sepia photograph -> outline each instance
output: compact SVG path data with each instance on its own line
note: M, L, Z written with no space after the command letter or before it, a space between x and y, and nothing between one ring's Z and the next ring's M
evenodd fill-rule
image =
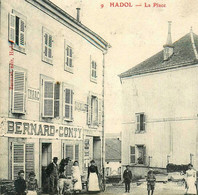
M198 195L198 0L192 0L13 0L0 0L0 181L0 195L71 195L76 194L123 195L127 194L138 195Z

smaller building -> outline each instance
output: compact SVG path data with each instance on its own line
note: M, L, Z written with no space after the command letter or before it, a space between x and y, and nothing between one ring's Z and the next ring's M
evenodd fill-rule
M121 174L121 140L118 138L106 138L105 141L105 151L106 149L105 156L105 160L106 176L122 175Z

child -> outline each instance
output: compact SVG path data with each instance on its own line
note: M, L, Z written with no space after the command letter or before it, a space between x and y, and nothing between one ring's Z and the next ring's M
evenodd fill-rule
M35 178L35 174L33 171L29 173L29 180L27 182L27 191L28 189L27 195L37 195L38 186L37 181Z
M72 175L74 186L74 188L73 186L75 192L78 192L76 191L80 192L82 189L81 175L80 172L78 161L75 161L73 164L72 171Z
M156 178L155 177L152 169L148 171L147 178L147 185L148 195L150 195L150 191L151 191L151 195L153 195L154 191Z
M123 174L123 177L125 185L125 192L130 192L130 185L132 178L132 174L130 170L129 169L129 164L128 166L127 164L126 169Z
M16 194L17 195L24 195L26 194L25 190L26 192L26 181L24 179L24 171L22 170L21 169L18 173L18 177L15 181L14 183Z

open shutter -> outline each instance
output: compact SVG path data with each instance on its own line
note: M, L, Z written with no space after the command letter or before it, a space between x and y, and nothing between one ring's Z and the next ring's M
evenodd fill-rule
M72 120L73 120L73 101L74 93L72 89L71 91L71 111L70 115Z
M25 48L26 41L25 32L26 28L26 24L25 20L24 20L20 18L19 23L19 46Z
M55 84L54 89L54 117L59 117L60 109L60 84Z
M140 131L140 115L138 113L136 116L136 127L137 129L135 130Z
M90 94L87 98L87 124L90 125L91 125L91 96Z
M14 70L13 73L14 80L13 87L13 98L12 109L12 113L19 113L24 114L25 112L25 72L16 70Z
M146 146L143 146L143 164L146 165L146 156L147 158L146 153Z
M76 144L75 147L75 160L78 161L79 161L79 144Z
M65 114L64 115L66 119L70 119L71 108L70 104L71 100L71 90L69 89L65 89L65 108L64 106Z
M21 143L13 143L12 154L12 179L15 180L17 178L18 174L18 173L20 170L24 170L25 172L25 144Z
M102 100L100 99L98 99L98 124L101 124L102 122Z
M26 178L28 178L29 173L32 171L34 171L34 163L35 165L34 160L34 144L32 143L27 143L25 147L25 158L26 174Z
M130 146L130 163L135 163L135 146Z
M9 41L13 43L15 43L15 24L16 26L15 21L15 15L11 13L9 13Z
M54 85L53 81L48 81L44 80L43 87L43 117L53 117L54 115Z
M143 114L143 131L147 130L145 129L146 123L146 116L147 115Z

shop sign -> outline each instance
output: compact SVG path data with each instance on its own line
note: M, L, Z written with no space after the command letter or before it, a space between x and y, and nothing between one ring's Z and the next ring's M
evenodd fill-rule
M20 137L29 137L27 136L36 137L47 137L65 139L63 138L72 139L82 139L82 127L75 126L71 126L56 124L52 124L40 122L28 121L19 119L15 119L1 118L0 121L0 127L1 135L12 135L17 136L15 135L20 135Z
M39 90L38 89L28 88L28 94L27 92L28 98L28 100L35 101L37 101L38 103L39 99Z
M87 112L87 104L83 103L84 102L75 101L75 110L85 112Z

